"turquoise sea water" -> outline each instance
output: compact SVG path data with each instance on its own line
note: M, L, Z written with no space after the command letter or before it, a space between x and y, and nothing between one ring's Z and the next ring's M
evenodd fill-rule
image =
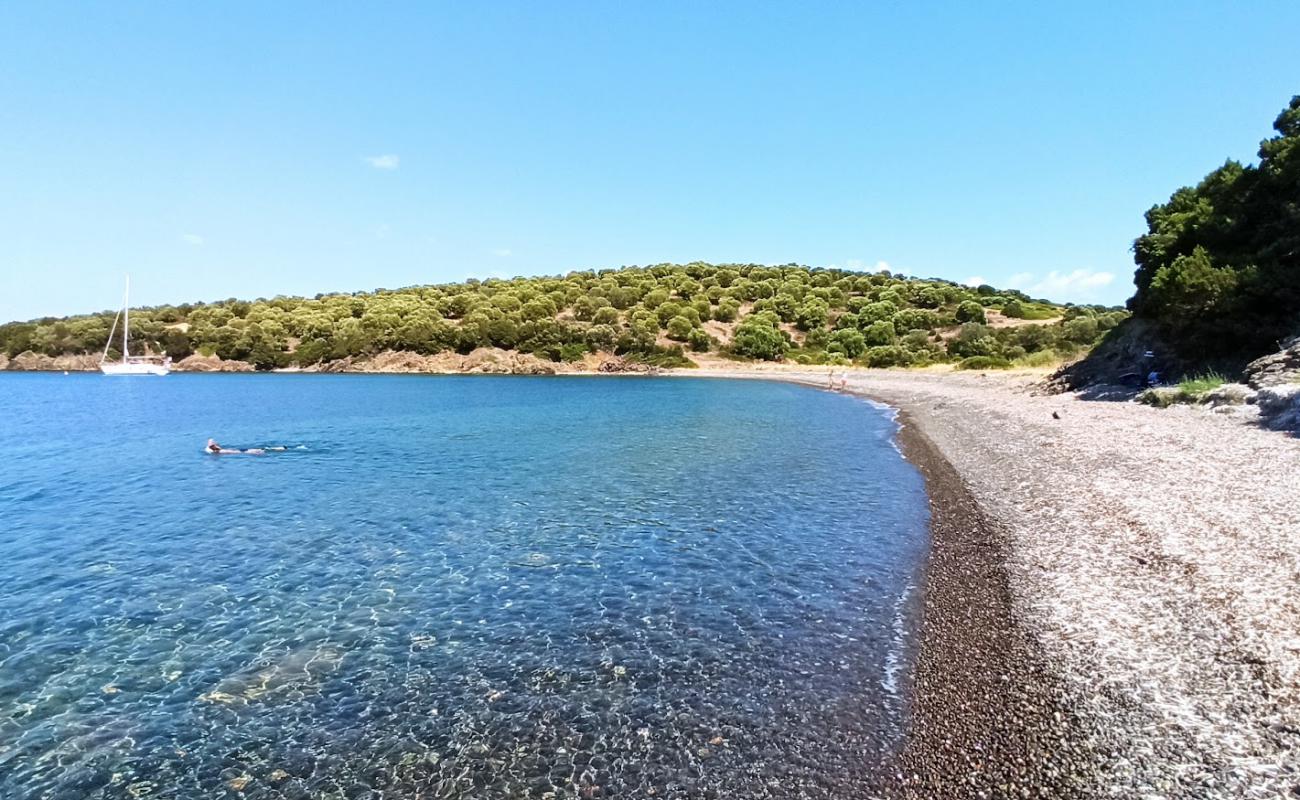
M7 374L0 384L0 797L474 797L858 797L905 724L909 629L926 542L927 507L921 478L895 451L891 417L861 400L791 385L691 379L233 375L109 378L96 375ZM293 449L261 456L210 456L201 451L209 435L227 446L286 445Z

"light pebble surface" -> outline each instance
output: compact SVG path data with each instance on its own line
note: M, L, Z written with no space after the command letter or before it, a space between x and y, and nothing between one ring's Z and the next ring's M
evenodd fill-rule
M1250 416L1190 407L1157 409L1130 402L1085 400L1073 395L1039 395L1034 388L1041 376L840 369L850 390L901 408L957 471L983 510L1007 532L1007 572L1017 619L1029 630L1075 703L1097 759L1097 796L1148 798L1271 798L1300 796L1300 438L1256 426ZM793 380L826 387L826 368L758 371L734 369L696 374Z

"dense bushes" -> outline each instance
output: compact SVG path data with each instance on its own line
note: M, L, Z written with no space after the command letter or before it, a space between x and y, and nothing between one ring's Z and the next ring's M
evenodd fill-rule
M769 312L761 312L749 316L736 328L731 346L732 352L743 357L761 360L776 360L783 356L790 346L787 335L779 329L776 317Z
M193 352L249 361L261 369L303 365L394 350L433 354L450 350L466 353L481 347L512 349L554 360L576 360L591 352L610 351L656 364L684 360L683 346L697 353L718 350L737 358L777 360L791 356L808 363L854 362L874 366L905 366L982 356L1010 358L1042 351L1069 352L1092 343L1124 315L1102 309L1063 307L985 286L976 291L947 281L906 279L886 273L867 274L793 266L713 265L697 263L572 273L565 276L480 281L310 298L287 297L132 310L133 350L164 351L178 359ZM29 350L50 354L97 352L104 346L115 315L104 313L61 319L45 319L0 326L0 351L12 355ZM1031 317L1064 317L1058 323L994 329L985 324L998 309Z
M1300 329L1300 96L1295 96L1273 124L1278 135L1261 143L1258 166L1246 166L1231 160L1205 177L1197 186L1178 189L1165 204L1155 206L1146 213L1148 231L1134 243L1137 292L1128 303L1138 317L1150 319L1173 347L1199 359L1240 356L1247 358L1274 347L1277 342Z

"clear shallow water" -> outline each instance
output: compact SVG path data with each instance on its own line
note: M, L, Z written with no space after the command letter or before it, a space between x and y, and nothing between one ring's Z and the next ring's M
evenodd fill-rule
M909 599L926 547L927 508L921 478L894 449L888 414L853 398L782 384L670 379L359 376L170 376L164 379L0 374L0 797L252 797L858 797L903 724ZM208 435L231 447L281 443L308 448L263 456L207 456L200 451Z

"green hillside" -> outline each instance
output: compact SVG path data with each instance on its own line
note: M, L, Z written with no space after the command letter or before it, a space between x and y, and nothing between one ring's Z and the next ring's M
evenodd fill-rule
M731 358L909 367L956 361L969 366L999 366L1018 359L1042 361L1088 348L1125 316L1124 312L1097 307L1062 306L984 285L974 289L945 281L906 278L885 272L870 274L796 266L718 265L694 263L571 273L563 276L476 281L359 293L173 305L131 310L132 352L166 353L178 360L195 353L251 363L259 369L302 366L396 350L428 354L491 347L530 353L552 361L575 361L592 352L607 352L658 365L685 365L689 353L714 352ZM27 351L51 356L100 352L108 338L115 312L0 325L0 350L11 358Z

